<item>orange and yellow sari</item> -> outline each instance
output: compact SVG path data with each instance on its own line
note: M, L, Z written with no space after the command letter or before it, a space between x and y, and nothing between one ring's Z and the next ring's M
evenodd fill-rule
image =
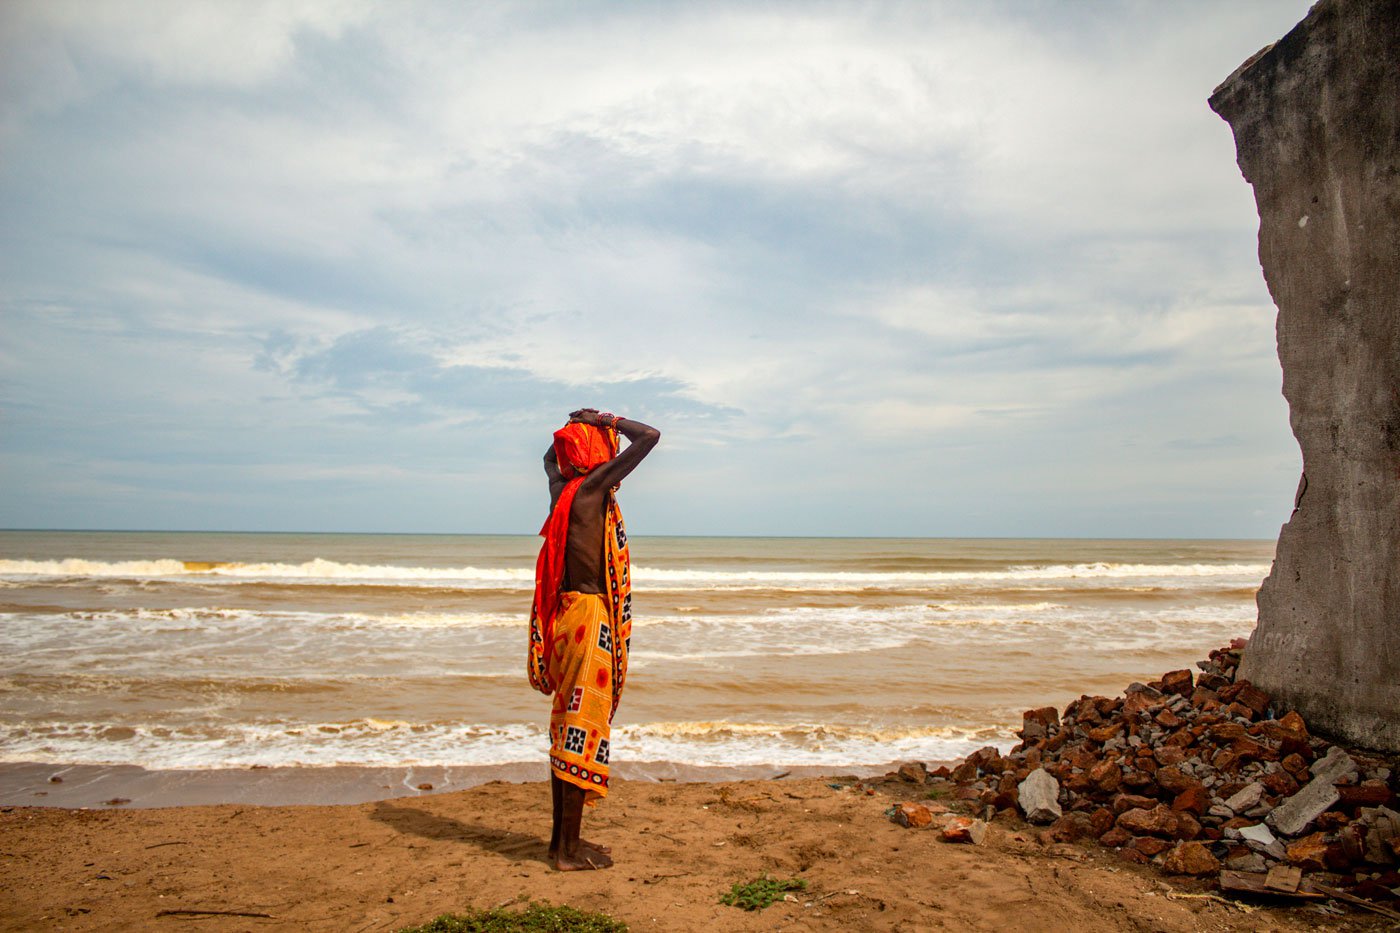
M586 803L593 805L608 792L611 721L619 704L626 676L631 627L629 550L622 517L612 490L607 494L604 539L607 592L600 594L561 591L570 507L586 472L617 453L616 433L608 429L572 423L556 433L555 447L561 469L570 478L540 533L544 539L537 564L535 596L531 614L527 671L532 687L553 697L550 721L550 759L552 774L584 789Z

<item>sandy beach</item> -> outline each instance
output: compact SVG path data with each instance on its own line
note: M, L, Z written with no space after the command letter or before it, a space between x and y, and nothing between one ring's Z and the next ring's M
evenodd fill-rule
M4 880L0 924L6 930L59 929L392 930L466 907L486 908L534 899L606 912L639 930L817 930L1036 929L1193 931L1381 928L1362 916L1334 917L1307 908L1247 910L1201 896L1204 886L1175 881L1089 846L1041 843L1036 830L1017 821L997 821L980 847L944 843L934 831L900 828L884 816L892 802L923 797L923 788L895 780L873 782L870 794L838 778L791 778L782 780L671 784L619 780L611 797L585 819L586 835L612 846L618 863L612 871L559 874L543 861L549 826L544 783L493 783L449 793L338 806L268 807L225 805L138 809L72 809L10 806L0 812ZM729 886L764 874L805 879L809 887L794 900L751 914L717 903ZM250 916L179 911L227 911Z

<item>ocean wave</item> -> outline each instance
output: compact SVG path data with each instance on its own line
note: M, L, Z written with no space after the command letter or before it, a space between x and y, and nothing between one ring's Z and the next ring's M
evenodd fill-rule
M1270 565L1237 563L1143 564L1097 562L1093 563L1011 566L1001 570L864 572L835 570L749 570L632 568L634 582L662 589L824 589L901 588L955 584L1013 585L1018 582L1135 581L1198 582L1215 581L1239 587L1243 581L1262 580ZM318 558L298 564L217 562L168 559L132 561L104 561L70 558L62 560L0 560L0 577L11 580L31 578L118 578L138 580L220 582L266 582L367 585L378 584L532 589L533 568L428 567L343 563Z
M126 610L90 610L61 613L58 617L75 622L95 622L122 625L142 632L191 631L200 628L272 623L294 628L316 627L339 630L380 629L501 628L521 627L528 621L525 612L503 613L466 612L419 612L377 613L242 609L210 607L180 607L176 608L138 608Z
M542 760L549 741L542 723L510 723L492 726L452 722L422 722L366 718L344 722L281 721L237 724L213 722L175 726L157 723L21 722L0 727L0 762L35 761L60 764L136 765L148 768L209 768L300 765L305 766L360 765L370 766L495 765ZM613 732L613 760L678 761L700 766L755 765L827 765L836 767L878 764L900 757L932 761L955 759L989 743L1009 746L1014 740L1009 723L980 728L897 726L882 728L834 724L761 722L660 722L617 726Z
M0 613L0 655L10 659L12 672L60 675L114 674L168 685L175 670L217 680L317 681L324 676L343 681L517 676L527 618L524 612L462 612L358 613L187 607L183 608ZM1164 608L1087 607L1055 602L1013 603L949 600L889 606L772 607L740 613L637 613L632 661L639 670L655 663L672 665L695 662L703 667L727 659L871 655L908 648L974 648L997 655L1024 645L1057 646L1057 650L1126 651L1246 635L1256 614L1253 605L1175 605Z
M297 564L220 562L168 559L125 561L106 561L69 558L61 560L0 560L0 577L29 577L153 579L174 578L208 581L249 579L262 581L283 580L320 582L409 581L484 582L499 585L533 584L533 568L484 568L468 567L442 568L344 563L319 558Z
M809 586L847 589L865 587L910 586L931 584L988 582L1007 586L1021 581L1096 580L1159 580L1246 577L1262 577L1269 569L1267 564L1140 564L1086 563L1073 565L1013 566L1001 570L862 572L832 570L812 571L737 571L634 569L636 581L675 585L683 584L719 587L734 586L776 588L787 586Z

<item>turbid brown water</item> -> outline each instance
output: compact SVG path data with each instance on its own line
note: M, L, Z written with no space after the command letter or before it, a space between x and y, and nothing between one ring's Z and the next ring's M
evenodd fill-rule
M0 532L0 761L180 769L342 765L372 769L457 768L482 776L544 761L546 701L524 681L525 630L538 540L534 537ZM1127 683L1190 663L1253 626L1253 594L1273 554L1270 542L1026 540L663 538L633 538L636 593L632 672L615 725L614 759L638 777L762 776L797 767L870 770L896 759L948 760L991 742L1008 743L1024 708L1063 703L1082 692L1119 692Z

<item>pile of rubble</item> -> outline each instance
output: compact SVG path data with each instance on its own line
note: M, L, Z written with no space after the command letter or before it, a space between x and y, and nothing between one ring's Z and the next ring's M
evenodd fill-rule
M1121 698L1081 696L1060 714L1052 707L1025 712L1020 744L1004 755L993 746L978 751L956 766L932 771L927 780L951 784L952 796L983 811L986 817L1022 815L1031 823L1046 825L1046 841L1095 840L1133 862L1155 864L1168 873L1218 877L1222 888L1301 895L1346 891L1373 900L1400 900L1400 805L1395 804L1400 777L1386 758L1342 749L1312 735L1298 713L1277 709L1267 694L1235 675L1243 643L1237 642L1198 663L1199 677L1188 670L1174 671L1149 684L1132 684Z

